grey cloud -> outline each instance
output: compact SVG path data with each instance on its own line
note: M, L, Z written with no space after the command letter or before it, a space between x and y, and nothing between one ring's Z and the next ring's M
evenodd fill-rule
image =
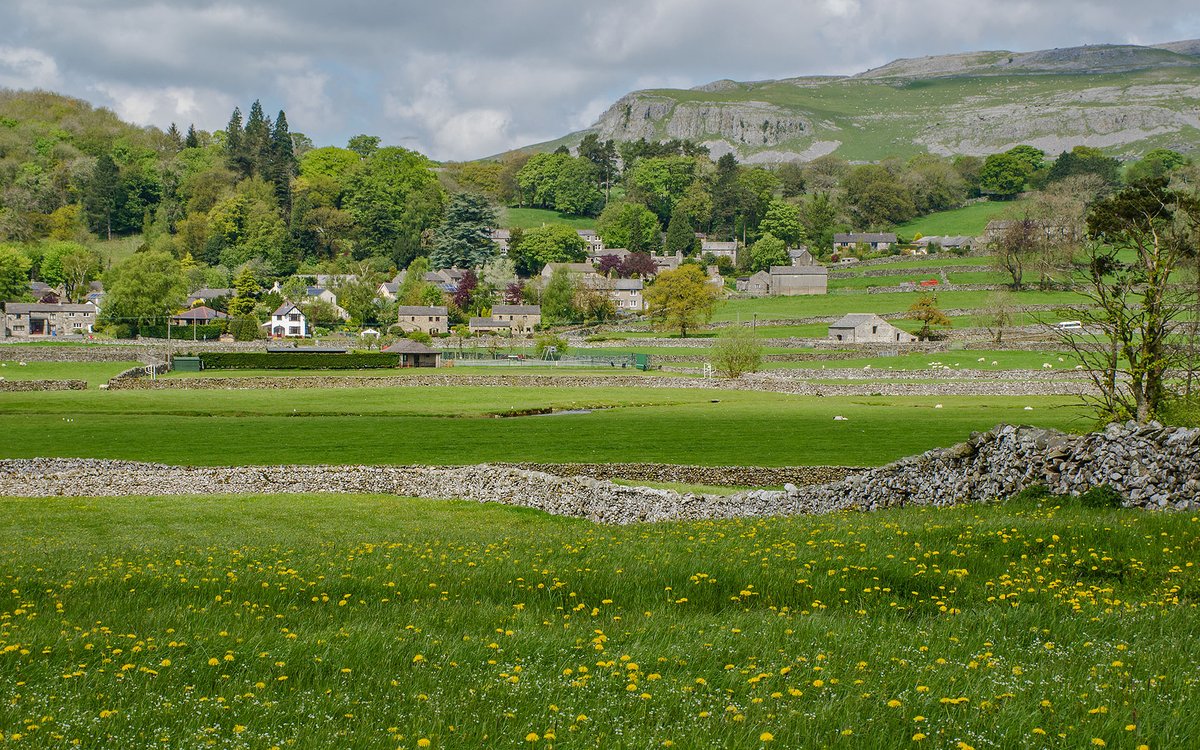
M902 57L982 49L1024 50L1107 42L1149 43L1200 36L1200 10L1179 11L1176 1L1148 0L1133 6L1123 0L1047 0L998 3L988 0L753 0L615 0L604 4L534 0L462 0L444 3L292 0L237 2L118 0L9 0L0 9L0 85L48 86L112 107L124 116L165 127L171 120L194 122L205 130L222 127L232 106L260 97L268 111L286 108L291 125L322 143L343 143L350 134L369 132L442 158L470 158L557 136L585 123L616 97L637 86L694 85L718 78L753 79L811 74L853 73Z

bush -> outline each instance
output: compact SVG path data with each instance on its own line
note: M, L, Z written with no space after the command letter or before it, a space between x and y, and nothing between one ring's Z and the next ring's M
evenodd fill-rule
M1090 489L1079 496L1079 503L1084 507L1101 509L1108 508L1119 508L1123 506L1123 496L1109 485L1105 484Z
M1054 497L1049 490L1044 484L1034 484L1026 487L1022 490L1009 498L1009 501L1038 501L1050 499Z
M199 356L205 369L235 370L239 369L290 370L321 369L382 369L399 367L399 355L383 353L351 353L347 354L291 352L200 352Z
M562 337L549 334L541 334L535 337L535 352L538 357L544 357L552 347L555 351L556 355L560 356L567 352L569 347L566 339Z
M225 324L206 324L202 325L171 326L169 333L170 339L193 340L213 340L219 338L225 331ZM141 337L164 339L168 337L168 327L164 325L143 325L138 330Z
M740 377L744 373L756 372L761 369L763 346L750 330L740 326L724 330L711 350L711 358L714 368L725 377L732 379Z
M428 345L432 343L432 336L428 333L421 331L410 331L405 334L405 338L424 344Z
M258 339L262 334L262 329L257 318L250 316L231 319L228 324L228 331L234 337L236 341L252 341Z

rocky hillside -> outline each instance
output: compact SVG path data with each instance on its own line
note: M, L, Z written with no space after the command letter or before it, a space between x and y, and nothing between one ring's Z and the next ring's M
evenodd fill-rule
M1099 147L1117 156L1134 157L1160 146L1187 152L1200 149L1200 43L1200 39L1154 46L1104 45L1029 52L988 51L899 60L854 76L797 78L754 82L717 81L688 90L649 90L630 93L611 106L590 129L549 144L575 143L588 131L613 139L687 138L707 143L715 155L731 151L749 163L806 160L833 152L851 160L870 160L925 151L940 154L989 154L1026 142L1053 154L1080 144Z

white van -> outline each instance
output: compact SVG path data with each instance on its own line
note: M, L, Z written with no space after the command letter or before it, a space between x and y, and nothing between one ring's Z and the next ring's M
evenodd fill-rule
M1063 321L1056 324L1055 327L1058 330L1080 330L1083 328L1082 321Z

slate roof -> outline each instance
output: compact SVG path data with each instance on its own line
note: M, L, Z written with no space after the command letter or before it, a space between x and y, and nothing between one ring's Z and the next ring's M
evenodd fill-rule
M281 317L290 313L293 309L303 315L303 313L298 306L290 302L286 301L272 313L272 317Z
M888 323L876 314L857 314L853 313L846 315L836 322L830 325L830 328L854 328L866 323Z
M400 339L381 351L389 353L423 354L440 354L440 351L412 339Z
M541 315L540 305L494 305L492 309L493 316L499 314L522 315Z
M399 306L396 313L401 316L438 316L445 317L449 314L446 306Z
M893 233L839 233L834 235L834 243L895 243L898 237Z
M492 318L474 317L469 320L469 327L511 328L512 324L510 321L500 321Z
M78 304L62 303L15 303L11 302L6 305L6 314L15 314L44 313L68 312L97 313L97 308L89 303Z
M180 320L202 322L212 320L230 318L227 314L206 306L199 306L185 311L176 315L172 316L172 320Z
M772 266L770 269L770 275L801 275L824 276L828 276L828 270L824 266L816 265L807 265L803 266Z

